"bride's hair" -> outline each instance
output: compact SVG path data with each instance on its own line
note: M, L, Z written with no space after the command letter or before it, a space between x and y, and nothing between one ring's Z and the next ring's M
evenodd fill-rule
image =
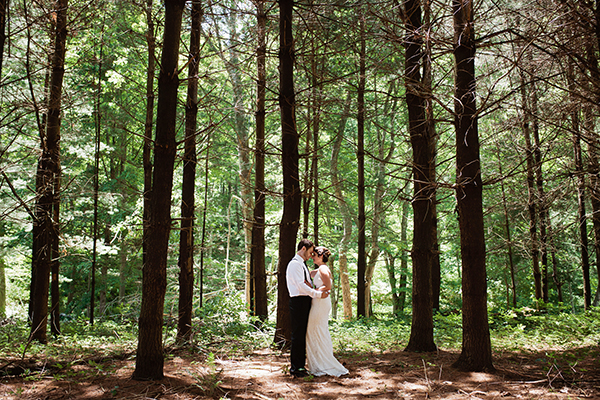
M314 250L317 254L318 255L323 257L323 262L326 263L327 263L329 258L331 255L331 254L330 250L323 246L319 246L314 249Z

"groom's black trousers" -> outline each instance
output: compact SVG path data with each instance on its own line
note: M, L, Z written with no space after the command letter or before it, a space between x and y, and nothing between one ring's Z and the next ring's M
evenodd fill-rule
M309 296L290 297L291 325L292 330L291 343L291 368L290 372L293 373L305 367L306 347L306 335L308 319L311 306L312 298Z

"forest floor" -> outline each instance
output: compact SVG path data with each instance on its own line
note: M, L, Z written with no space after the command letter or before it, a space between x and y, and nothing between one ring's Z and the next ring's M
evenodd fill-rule
M297 399L301 400L316 399L600 399L600 361L598 347L563 350L556 349L494 353L495 373L465 373L450 367L460 354L455 351L441 351L434 353L385 352L379 353L338 354L338 358L351 371L348 375L337 378L327 377L292 378L287 372L288 358L286 354L267 349L231 358L216 356L203 357L180 350L171 353L164 365L165 378L159 381L137 381L130 379L135 366L132 354L117 358L58 360L8 360L0 358L0 399L54 400L63 399L259 399Z

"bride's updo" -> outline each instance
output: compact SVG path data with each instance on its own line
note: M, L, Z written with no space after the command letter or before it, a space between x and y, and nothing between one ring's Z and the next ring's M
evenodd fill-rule
M330 250L323 246L319 246L314 249L314 250L317 254L318 255L323 257L323 262L326 263L327 263L329 258L331 255L331 254Z

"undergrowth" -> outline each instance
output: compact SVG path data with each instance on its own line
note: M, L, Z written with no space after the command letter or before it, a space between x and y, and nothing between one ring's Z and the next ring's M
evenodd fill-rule
M50 337L47 346L28 340L29 328L25 321L11 319L0 322L0 366L9 360L30 359L46 359L64 363L76 360L121 359L134 358L137 344L137 323L123 324L108 320L99 321L91 327L85 320L75 320L64 322L61 336ZM564 350L588 346L596 348L600 343L600 332L597 328L600 321L600 310L596 309L578 314L567 313L560 310L544 310L543 312L527 309L491 314L489 320L493 351L536 351L542 349ZM224 296L210 301L194 321L192 342L181 344L176 341L176 328L167 320L164 330L165 351L167 356L172 352L183 351L193 354L221 357L241 356L272 346L274 335L274 323L248 318L240 298ZM380 315L374 318L345 321L330 321L330 329L335 352L348 356L355 354L360 355L403 350L410 336L410 319L398 319L385 315ZM434 339L439 348L460 351L462 335L460 315L451 314L447 316L436 315L434 319Z

